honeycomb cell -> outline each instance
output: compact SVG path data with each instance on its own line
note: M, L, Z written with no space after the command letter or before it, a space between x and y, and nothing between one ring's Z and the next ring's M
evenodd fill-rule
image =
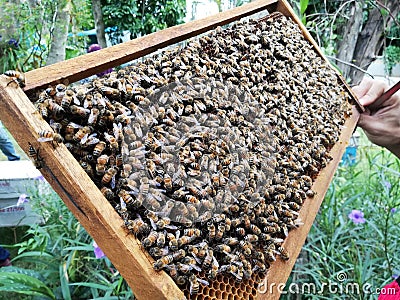
M216 280L214 282L213 280L212 287L212 288L218 290L220 287L220 282Z
M210 288L208 291L208 295L211 297L215 297L216 292L215 292L214 288Z

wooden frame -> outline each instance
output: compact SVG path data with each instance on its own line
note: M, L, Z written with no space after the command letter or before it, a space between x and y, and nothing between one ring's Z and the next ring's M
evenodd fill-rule
M4 76L0 76L0 118L24 151L28 153L28 142L39 148L45 164L41 171L46 179L116 267L128 283L138 299L185 299L184 294L166 273L154 271L151 263L152 258L143 251L138 241L127 234L123 228L121 219L71 154L63 144L54 147L49 143L37 143L38 132L45 129L50 130L50 126L44 121L27 96L32 93L35 89L66 80L73 82L153 52L161 48L184 40L243 17L265 10L281 13L292 18L301 28L305 36L314 46L317 52L326 60L315 42L301 23L285 0L258 0L249 4L200 20L166 29L129 42L25 73L27 84L24 91L11 82ZM338 142L331 151L333 159L319 175L313 187L317 194L314 198L306 201L300 212L304 225L290 233L284 245L291 254L290 261L275 261L267 275L266 293L262 293L263 286L257 295L257 299L278 299L280 294L276 288L279 284L285 283L315 218L326 191L357 122L358 112L355 108L351 117L347 120ZM271 285L275 287L272 294L270 292ZM348 86L349 91L357 101Z

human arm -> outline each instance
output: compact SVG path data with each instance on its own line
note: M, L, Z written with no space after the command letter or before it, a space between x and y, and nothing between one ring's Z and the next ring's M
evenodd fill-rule
M370 141L378 145L385 147L400 158L400 95L398 92L382 103L378 104L375 102L389 87L385 82L368 78L366 78L357 86L353 87L353 91L359 99L360 103L366 107L366 111L361 114L358 124L363 129Z

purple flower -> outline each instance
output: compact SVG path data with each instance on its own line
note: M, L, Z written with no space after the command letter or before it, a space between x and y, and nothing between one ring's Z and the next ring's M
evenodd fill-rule
M395 208L391 208L390 212L394 214L395 213L397 209Z
M33 179L41 181L45 181L45 177L44 179L43 175L40 175L36 177Z
M105 257L105 254L103 252L100 248L95 241L93 241L94 253L96 258L99 259Z
M102 49L100 45L98 44L94 44L90 45L88 49L88 53L89 53L100 50L101 49Z
M364 218L364 213L362 211L358 210L352 210L350 214L348 216L353 222L355 224L365 223L367 221Z
M18 41L13 38L11 38L8 42L9 45L12 45L16 47L17 49L19 45Z
M21 194L18 199L17 204L17 206L19 206L30 201L27 199L27 195L25 194Z
M388 181L384 180L383 183L383 184L389 191L391 188L391 183Z

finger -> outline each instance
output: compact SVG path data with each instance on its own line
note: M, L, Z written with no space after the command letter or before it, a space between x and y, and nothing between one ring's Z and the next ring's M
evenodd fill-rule
M361 81L359 85L352 87L352 89L356 96L359 98L363 97L367 92L372 85L374 80L366 77Z
M388 85L382 81L374 81L373 83L368 90L359 100L362 105L367 106L373 104L375 100L376 100L388 89Z

